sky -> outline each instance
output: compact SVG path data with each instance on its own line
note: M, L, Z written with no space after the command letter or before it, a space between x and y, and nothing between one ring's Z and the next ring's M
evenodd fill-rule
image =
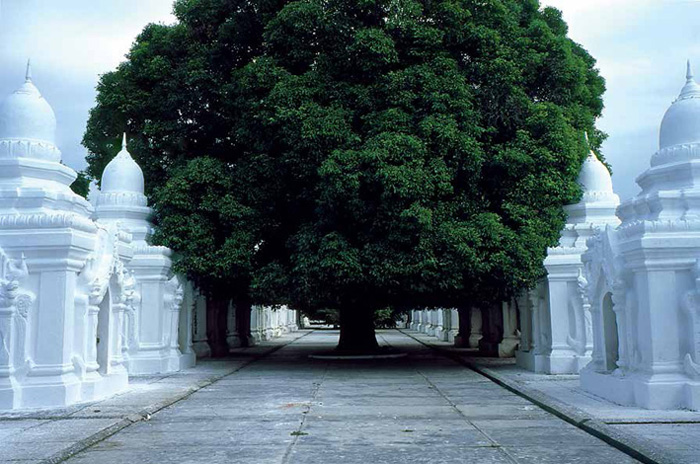
M700 79L700 0L541 0L541 4L560 8L569 26L569 37L584 46L598 62L598 68L607 82L604 113L597 126L610 135L601 150L612 167L614 188L623 200L638 193L635 178L649 166L649 160L658 147L658 128L665 111L677 96L685 81L685 63L687 58L697 63L697 74ZM57 141L65 163L78 170L84 167L85 150L80 144L90 108L94 105L95 87L100 75L113 69L123 60L137 34L150 22L173 23L172 0L0 0L0 97L8 94L22 84L26 60L31 56L34 81L56 112L58 123Z

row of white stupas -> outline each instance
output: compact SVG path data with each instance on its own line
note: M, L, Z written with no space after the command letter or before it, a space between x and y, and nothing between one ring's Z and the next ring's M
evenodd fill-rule
M148 220L151 211L144 193L144 175L127 150L125 136L121 152L105 167L100 190L95 192L92 204L69 189L77 174L61 162L61 154L55 143L56 120L53 110L34 85L28 65L25 83L5 100L0 109L0 409L58 407L101 398L127 388L129 375L172 372L195 365L195 353L206 356L209 352L206 301L190 284L171 272L171 249L147 244L153 226ZM296 327L296 313L289 310L272 311L268 308L254 308L251 320L251 333L243 335L259 339L271 338ZM238 342L233 312L229 309L227 340L233 348Z
M548 274L535 289L497 308L472 309L465 336L457 337L454 310L416 311L412 314L412 328L445 340L461 338L465 344L503 357L515 355L519 366L543 374L580 373L581 386L591 393L622 405L634 405L651 409L700 409L700 86L695 81L688 62L686 82L679 96L667 111L661 123L659 149L651 158L651 166L636 179L642 191L637 196L621 204L613 189L610 173L591 151L578 178L584 192L580 202L566 207L568 222L561 235L559 246L549 249L544 264Z

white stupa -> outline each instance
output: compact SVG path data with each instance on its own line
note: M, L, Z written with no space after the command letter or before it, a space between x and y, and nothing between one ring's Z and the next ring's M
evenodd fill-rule
M582 190L582 198L578 203L563 207L568 216L567 223L561 233L559 246L549 249L544 264L548 274L529 295L529 301L521 302L521 343L516 355L518 365L539 373L558 374L576 374L590 361L593 347L591 317L584 289L583 268L581 256L586 250L586 241L604 228L618 226L619 220L615 214L620 198L614 193L611 177L608 170L591 149L586 134L586 142L589 152L577 178Z
M55 145L56 118L53 110L32 81L31 65L28 61L24 84L6 98L0 107L0 157L25 157L58 162L61 158L61 153Z
M4 100L0 106L0 184L14 189L1 192L3 200L0 204L0 215L4 211L32 211L37 212L60 211L75 213L84 218L88 218L91 213L91 206L86 200L72 192L70 186L77 177L75 171L61 163L61 153L55 144L56 120L54 112L33 82L30 65L28 62L24 83Z
M126 133L122 140L122 147L119 153L107 164L102 175L100 192L96 199L96 216L102 222L118 222L131 232L134 241L144 243L152 231L152 225L148 221L151 211L147 204L147 199L144 193L144 174L129 152Z
M581 186L584 193L584 200L593 197L607 197L612 199L616 196L613 191L612 179L606 166L600 161L596 155L590 148L590 144L588 140L588 136L586 133L586 141L589 146L589 154L584 162L578 178L578 182Z
M154 227L149 220L152 211L144 194L144 174L129 152L126 134L123 135L121 151L105 167L101 181L101 189L96 199L95 217L98 223L109 225L117 225L131 234L134 254L127 267L137 281L136 290L141 299L135 306L135 319L138 323L138 331L125 349L125 363L131 374L149 374L163 372L172 372L194 365L194 352L190 349L180 352L178 341L178 326L180 315L180 304L173 304L182 290L179 278L172 274L172 250L162 246L154 246L148 243Z
M127 137L124 133L122 143L122 149L110 163L105 167L102 178L102 186L101 190L104 192L128 192L141 195L144 195L144 178L142 170L139 166L133 159L127 148Z
M698 164L700 160L700 86L695 82L690 62L687 63L686 82L679 95L666 112L661 123L659 135L659 149L651 158L651 167L636 179L642 190L637 196L621 205L618 213L623 223L623 228L649 220L700 220L700 209L696 198L700 200L700 172Z
M589 148L589 153L579 173L578 182L582 190L582 198L578 203L564 207L568 217L567 224L562 233L560 244L561 252L565 252L567 248L585 249L587 239L591 237L598 229L603 228L607 225L617 226L619 221L615 214L616 209L620 202L618 195L614 194L611 176L607 168L590 148L587 134L585 134L586 143Z
M682 89L680 95L667 111L661 123L659 143L661 151L686 144L697 143L700 139L700 86L695 81L690 61L687 62L686 83Z
M624 405L634 405L653 409L700 408L700 257L700 86L695 81L688 62L685 83L677 99L671 104L661 123L659 135L659 150L652 156L649 168L636 179L642 190L637 196L624 202L616 211L622 223L616 230L611 228L587 241L589 249L583 257L593 320L595 344L591 362L581 373L582 387L594 394Z
M96 247L98 227L90 218L92 207L86 200L73 192L69 187L78 175L73 170L61 163L61 154L55 144L56 118L52 109L32 81L31 68L28 64L24 83L0 104L0 255L24 271L14 284L25 299L3 308L0 318L0 328L6 353L0 357L0 408L63 406L83 399L83 373L75 368L77 334L85 334L88 325L76 310L76 281ZM7 281L15 277L0 269L0 280Z

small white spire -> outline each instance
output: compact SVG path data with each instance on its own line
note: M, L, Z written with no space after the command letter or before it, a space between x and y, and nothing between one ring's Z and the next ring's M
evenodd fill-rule
M686 76L687 82L689 82L693 81L694 77L694 76L690 60L688 58L687 63L687 71Z
M127 149L127 136L125 131L123 134L122 146L122 150L126 151Z
M28 82L32 82L31 62L31 59L28 59L27 61L25 77L25 81Z
M591 156L595 158L596 160L598 159L596 154L593 151L590 141L589 136L587 131L584 131L584 136L587 147L589 151L589 152L588 156L591 157Z
M676 101L684 100L690 98L696 98L700 96L700 85L697 84L694 79L694 75L692 67L690 60L687 60L686 81L677 100Z

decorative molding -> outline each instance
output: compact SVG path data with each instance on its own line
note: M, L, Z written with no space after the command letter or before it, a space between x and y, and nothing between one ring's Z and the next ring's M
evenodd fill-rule
M620 233L623 237L629 237L646 233L681 232L700 232L700 220L689 220L683 219L661 220L636 219L622 224L618 229Z
M86 232L93 233L97 232L98 228L95 222L84 216L74 213L54 213L48 214L40 213L36 214L6 215L0 215L0 229L21 229L44 228L71 228Z
M157 246L140 243L134 244L134 255L162 255L168 257L172 256L172 251L170 248L162 246Z
M59 163L61 160L61 152L55 145L45 141L20 139L0 139L0 159L30 158Z
M596 203L619 203L619 199L618 195L612 192L594 191L585 191L582 196L580 203L585 203L587 207L596 206Z
M583 247L579 247L573 246L575 247L563 246L559 246L555 247L547 248L547 255L570 255L583 254L587 249Z
M651 159L651 167L654 167L674 162L687 161L695 159L700 159L700 144L696 143L690 144L681 144L663 148L654 154Z
M127 206L147 207L147 197L141 193L135 192L124 192L120 191L118 192L100 192L97 198L96 207L98 209L102 207L113 206Z

